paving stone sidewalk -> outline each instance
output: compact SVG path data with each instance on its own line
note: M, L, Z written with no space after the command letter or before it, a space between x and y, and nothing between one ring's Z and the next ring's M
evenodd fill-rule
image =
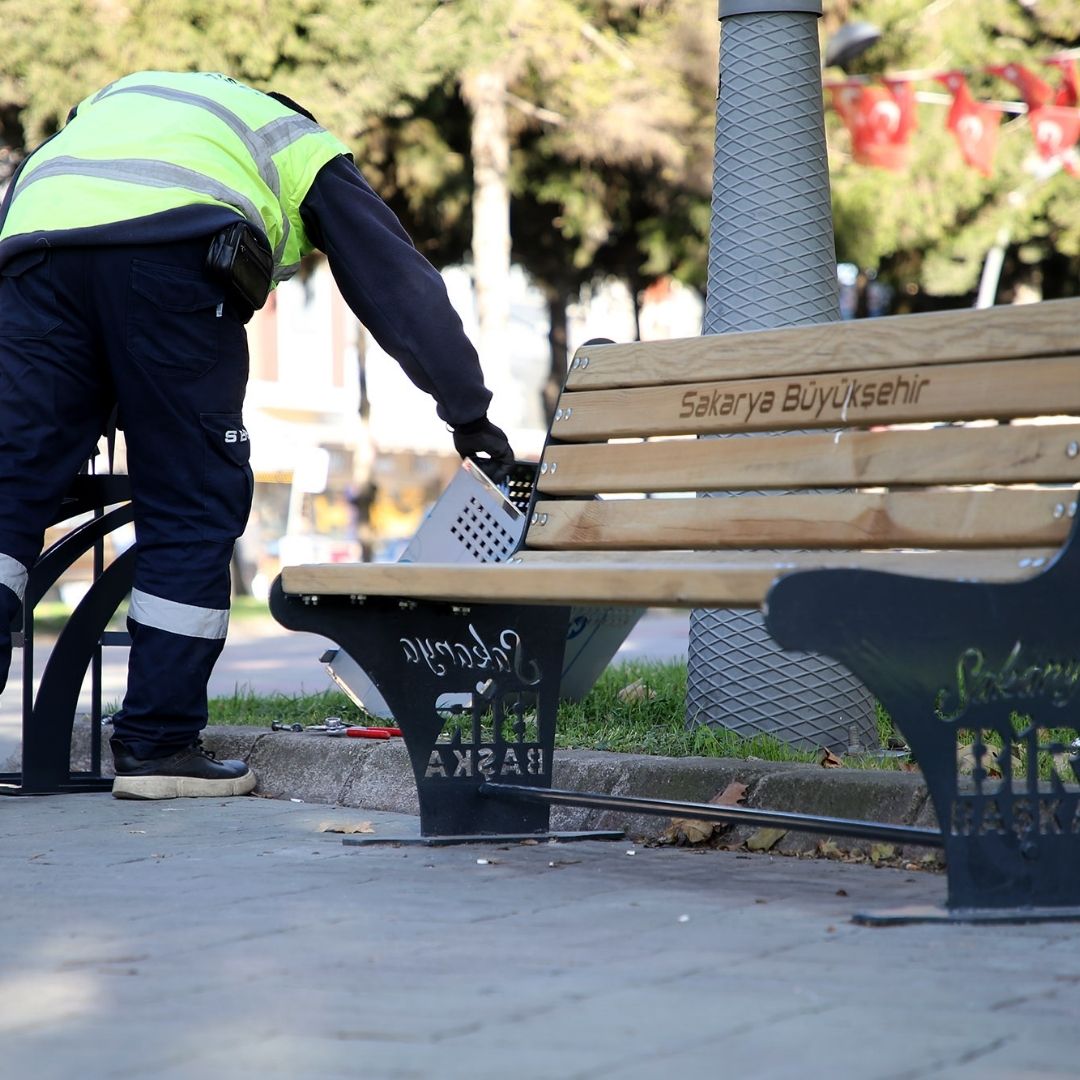
M984 1080L1076 1076L1075 1021L1080 1012L1080 926L863 928L848 921L854 910L942 900L942 876L805 859L629 846L625 843L449 848L352 848L322 825L416 831L409 817L256 798L137 804L98 794L0 800L4 917L0 924L0 1040L4 1077L62 1078L355 1077L678 1080L736 1077Z

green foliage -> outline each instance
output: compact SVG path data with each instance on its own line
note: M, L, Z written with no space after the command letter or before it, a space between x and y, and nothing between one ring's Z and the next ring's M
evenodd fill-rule
M904 173L892 173L852 163L848 136L833 111L827 112L838 258L876 271L910 295L961 296L976 289L987 252L1003 236L1011 246L1002 286L1003 297L1021 281L1037 286L1048 296L1076 293L1080 246L1080 180L1060 172L1047 178L1035 154L1026 118L1007 116L1000 132L994 177L985 178L964 164L951 134L945 130L946 106L935 104L919 105L919 127L912 137L912 161ZM1080 44L1080 15L1073 0L1033 4L1012 0L962 0L926 5L906 0L837 0L828 7L843 10L844 18L872 22L883 31L881 41L859 59L856 70L867 75L916 69L969 70L969 84L976 98L1018 100L1018 92L1009 83L981 72L988 64L1023 63L1056 84L1056 72L1039 64L1043 57ZM944 92L936 83L918 83L918 91Z
M71 106L115 77L140 68L225 71L262 88L281 90L304 104L353 147L363 168L437 266L462 260L470 247L472 183L469 113L459 90L467 73L496 64L509 76L514 252L555 303L564 303L597 277L617 275L637 290L664 273L701 287L704 281L709 214L718 24L713 0L239 0L3 0L4 63L0 72L0 147L30 148L59 128ZM851 163L847 134L828 111L838 257L877 271L916 306L972 292L989 248L1007 231L1010 246L1001 296L1021 281L1040 286L1047 296L1075 293L1080 272L1080 180L1064 175L1037 175L1026 119L1012 118L1002 127L995 177L985 179L962 163L940 105L922 104L910 169L897 175ZM980 70L992 62L1020 61L1056 80L1038 61L1053 52L1080 45L1076 0L948 0L927 5L916 0L827 0L823 34L834 32L843 21L869 20L884 30L882 40L856 63L866 75L913 68ZM975 96L1016 99L1015 89L993 76L971 75Z

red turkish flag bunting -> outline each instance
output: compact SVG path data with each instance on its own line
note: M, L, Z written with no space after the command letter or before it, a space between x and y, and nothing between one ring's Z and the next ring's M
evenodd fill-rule
M1080 106L1080 68L1076 59L1068 58L1051 58L1045 62L1059 68L1061 72L1061 81L1054 97L1054 104L1059 106L1074 107Z
M1028 115L1037 151L1043 160L1052 161L1060 158L1064 161L1066 155L1080 140L1080 109L1055 105L1049 105L1032 110Z
M833 105L851 133L854 159L857 163L893 170L901 170L907 165L909 136L916 125L914 92L908 82L887 80L884 86L868 86L853 82L830 86Z
M1002 115L1000 111L974 100L962 72L952 71L937 76L937 80L945 85L954 96L947 120L947 128L954 134L965 162L986 176L992 175L998 135Z
M1062 82L1056 94L1049 84L1022 66L1013 64L987 67L987 71L1001 76L1018 87L1029 109L1028 117L1038 154L1045 161L1060 160L1070 173L1074 171L1075 161L1070 152L1080 138L1080 110L1074 107L1077 95L1076 64L1071 60L1052 61L1062 68Z
M1020 91L1030 111L1052 102L1055 94L1049 84L1023 66L1015 64L987 66L988 72L1002 77L1015 85Z

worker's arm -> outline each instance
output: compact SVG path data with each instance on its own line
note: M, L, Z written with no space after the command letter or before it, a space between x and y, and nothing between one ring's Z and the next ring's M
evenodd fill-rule
M478 358L448 297L445 285L439 273L416 249L395 215L372 189L352 162L342 155L321 168L299 211L311 241L328 256L331 271L349 307L380 344L401 366L412 382L435 399L440 416L454 427L484 418L491 396L484 383Z

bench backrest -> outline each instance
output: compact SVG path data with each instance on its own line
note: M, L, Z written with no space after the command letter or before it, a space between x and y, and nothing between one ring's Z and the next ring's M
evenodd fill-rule
M1077 507L1073 486L1080 474L1080 299L1030 305L888 318L648 343L584 346L576 353L550 429L524 549L575 551L703 551L723 549L1005 549L1038 561L1063 542ZM725 492L739 497L697 498L697 492Z

